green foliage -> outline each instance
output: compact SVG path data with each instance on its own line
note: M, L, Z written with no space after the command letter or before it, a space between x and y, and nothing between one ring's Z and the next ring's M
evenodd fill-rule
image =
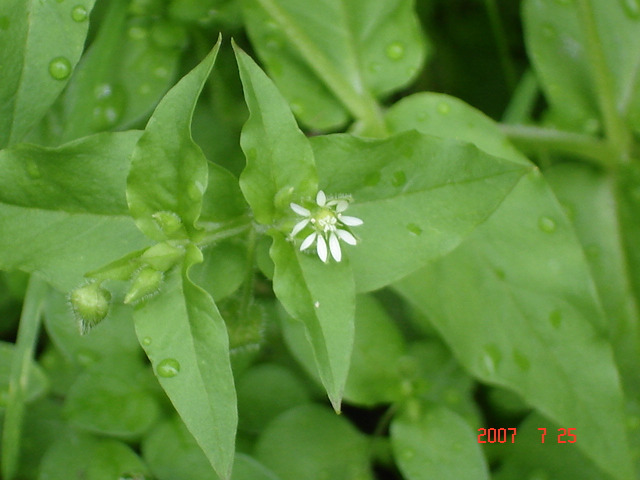
M632 480L640 470L640 20L639 0L484 0L316 0L5 0L0 13L0 460L2 479L289 480L555 479Z

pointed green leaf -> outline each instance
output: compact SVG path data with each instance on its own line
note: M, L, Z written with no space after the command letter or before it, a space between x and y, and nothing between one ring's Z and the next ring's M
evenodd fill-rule
M167 274L160 294L141 304L133 314L137 336L152 364L157 377L185 424L204 452L213 467L222 479L230 479L234 450L234 445L237 422L236 397L230 363L227 331L223 320L210 296L190 281L188 274L189 266L202 259L201 252L192 244L188 250L184 269L175 268Z
M394 456L406 480L489 480L489 474L487 466L475 433L466 421L445 407L428 407L417 402L411 404L399 415L393 419L390 429Z
M343 192L352 195L354 201L347 213L364 220L364 224L353 231L360 239L357 245L347 248L359 292L377 289L403 277L431 261L451 251L496 209L529 167L488 155L470 144L430 137L414 132L407 132L384 140L365 140L349 135L314 137L312 142L322 186L327 192Z
M80 5L68 3L34 0L4 0L0 14L0 61L2 76L0 84L0 148L19 142L45 113L63 89L82 53L88 28L88 17L95 0L86 0ZM80 21L76 21L73 16L74 9L80 6L84 13Z
M0 232L0 268L9 270L18 268L29 272L38 272L51 284L62 291L69 291L80 283L84 273L123 256L132 250L142 248L148 242L137 230L128 213L125 196L126 177L129 166L128 158L141 132L131 131L120 133L98 134L55 148L47 148L28 145L18 145L0 152Z
M146 235L160 242L169 238L193 238L197 231L196 222L201 212L202 200L207 184L207 161L201 150L191 138L191 120L197 100L213 66L220 44L220 40L206 58L166 94L154 112L132 155L131 169L127 181L127 198L131 213L139 227Z
M324 263L317 257L307 255L299 251L280 234L276 232L270 254L275 264L274 291L290 315L305 325L307 338L311 345L319 375L335 410L339 411L349 366L354 337L355 287L351 270L348 261Z
M244 11L248 32L254 46L277 84L302 122L314 129L327 130L342 126L352 116L361 120L377 122L379 113L375 99L407 85L421 68L429 46L421 32L418 19L414 12L414 0L395 0L380 2L364 0L324 0L302 3L296 0L244 0Z
M259 223L268 224L281 217L284 210L288 211L290 201L301 197L315 195L317 188L317 178L312 151L305 136L298 128L294 118L286 103L273 83L248 55L234 45L245 97L251 115L242 129L241 145L247 159L247 165L240 178L240 186Z

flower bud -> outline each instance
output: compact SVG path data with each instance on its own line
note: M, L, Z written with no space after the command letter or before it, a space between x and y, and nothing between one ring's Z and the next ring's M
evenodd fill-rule
M171 211L158 211L153 214L152 217L156 224L165 235L169 238L186 238L186 231L179 215Z
M97 283L91 283L78 288L71 292L70 299L71 306L79 325L80 333L83 335L87 334L92 328L103 320L107 316L111 299L111 295L109 291L102 287Z
M160 287L163 279L163 272L157 270L149 266L144 267L134 274L130 288L124 299L124 304L135 304L142 300L149 298L159 292Z
M148 265L159 271L167 271L181 260L185 253L184 247L180 245L175 245L170 242L163 242L155 245L146 250L141 257L141 260Z

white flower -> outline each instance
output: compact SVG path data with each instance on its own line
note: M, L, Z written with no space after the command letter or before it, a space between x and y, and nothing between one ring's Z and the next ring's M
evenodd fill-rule
M356 245L357 241L351 232L344 227L355 227L363 224L362 220L356 217L342 215L349 205L349 200L345 198L338 198L327 201L325 193L321 189L316 195L316 206L311 210L295 203L290 204L291 209L297 214L304 218L295 225L291 232L291 238L295 236L308 226L314 230L305 237L300 246L301 251L310 248L315 242L317 254L322 261L326 263L328 259L328 251L337 262L341 261L342 255L340 240L350 245Z

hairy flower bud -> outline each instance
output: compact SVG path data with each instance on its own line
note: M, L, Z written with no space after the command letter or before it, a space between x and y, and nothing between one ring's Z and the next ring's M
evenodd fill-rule
M129 290L125 297L124 302L126 304L135 304L152 296L159 292L160 287L164 276L162 272L148 266L144 267L134 274Z
M103 320L107 316L111 299L111 293L97 283L89 283L72 291L69 298L72 309L79 325L80 333L83 335L87 334L92 328Z

